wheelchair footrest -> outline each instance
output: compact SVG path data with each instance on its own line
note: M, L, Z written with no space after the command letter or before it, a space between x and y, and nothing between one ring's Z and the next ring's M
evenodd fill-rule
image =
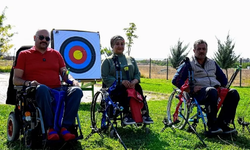
M180 121L178 119L174 122L172 123L174 124L178 124Z

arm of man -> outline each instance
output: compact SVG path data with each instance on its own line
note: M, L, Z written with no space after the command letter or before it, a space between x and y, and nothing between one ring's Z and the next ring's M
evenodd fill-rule
M216 79L220 82L222 87L225 87L227 85L228 81L225 74L224 74L222 70L215 61L216 69L216 74L215 72L216 76Z
M21 69L14 69L13 82L14 85L25 86L36 86L40 84L41 83L38 83L35 79L34 81L30 81L22 79L24 71Z
M74 86L80 86L78 81L73 78L68 72L69 72L66 67L62 67L61 69L60 67L60 73L63 80L64 81L69 84L73 85Z
M18 86L26 85L28 84L24 82L26 81L22 79L23 73L24 71L20 69L14 69L13 82L14 85L20 85Z
M185 82L188 77L188 69L186 65L187 64L183 64L179 66L176 73L175 74L172 80L172 84L179 88L180 89L181 87Z

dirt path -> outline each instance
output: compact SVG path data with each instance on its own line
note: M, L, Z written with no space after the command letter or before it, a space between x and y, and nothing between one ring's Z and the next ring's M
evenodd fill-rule
M9 73L0 73L0 104L5 104L6 99L6 95L8 86L9 77ZM148 96L147 97L147 100L156 100L167 99L168 95L166 94L159 94L152 92L144 91L144 95ZM84 96L83 97L81 101L82 102L91 102L92 100L92 91L83 91ZM94 89L94 93L96 93L99 89L100 91L101 86L99 85L95 85Z

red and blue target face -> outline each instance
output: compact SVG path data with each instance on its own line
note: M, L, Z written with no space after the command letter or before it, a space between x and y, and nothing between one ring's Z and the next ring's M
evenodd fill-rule
M71 37L64 41L60 48L60 52L64 59L66 64L66 67L71 71L69 72L82 73L86 72L92 68L95 63L96 56L95 51L91 43L87 40L81 37Z

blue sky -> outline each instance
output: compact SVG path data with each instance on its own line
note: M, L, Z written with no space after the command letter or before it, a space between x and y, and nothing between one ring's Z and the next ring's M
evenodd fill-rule
M232 0L177 0L173 1L169 0L128 0L124 1L118 0L73 0L69 1L65 0L45 0L41 1L31 0L1 0L0 12L7 6L6 12L5 12L7 19L4 23L14 25L13 31L18 33L13 38L12 43L16 49L23 45L34 45L33 36L38 29L43 28L50 30L55 29L68 29L100 32L100 42L102 47L110 47L109 43L111 36L119 34L126 38L123 29L129 27L130 22L136 23L137 28L136 35L138 35L138 39L135 39L132 48L131 55L137 59L150 59L162 59L167 58L170 54L170 47L176 45L179 38L185 44L189 44L190 55L193 55L192 46L195 40L200 39L205 39L208 43L208 56L213 57L214 53L217 49L217 42L216 37L224 42L228 33L235 43L235 53L245 58L250 58L250 53L248 47L250 31L250 26L249 17L250 11L247 0L242 0L238 1Z

